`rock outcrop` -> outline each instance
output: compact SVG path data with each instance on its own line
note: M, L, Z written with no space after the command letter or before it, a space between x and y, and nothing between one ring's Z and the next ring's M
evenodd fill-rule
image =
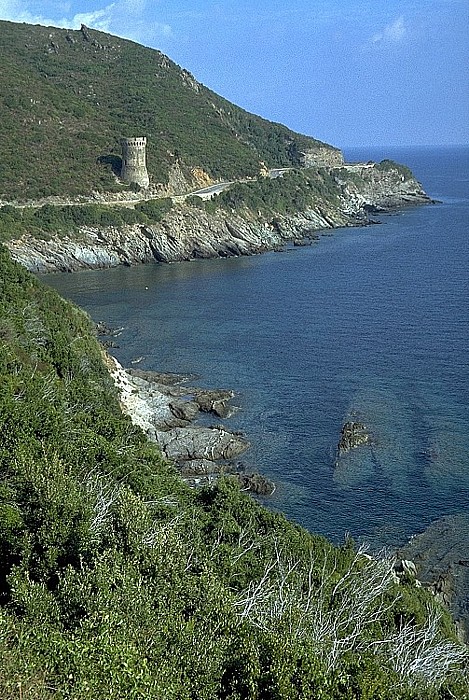
M183 376L138 370L125 370L114 357L106 355L106 362L110 373L119 392L122 409L131 418L132 422L142 428L150 439L158 444L164 456L177 466L183 478L193 487L211 483L221 474L232 474L244 489L260 495L271 495L276 488L272 481L257 473L246 473L242 465L233 461L249 447L249 443L242 434L228 430L223 425L209 426L199 425L195 422L201 411L223 417L228 417L234 408L228 404L235 394L229 390L211 390L183 385L188 378Z
M387 212L396 209L432 201L426 194L409 169L392 161L383 161L379 163L370 162L366 163L344 164L342 168L337 171L337 177L342 183L348 202L354 212L357 208L369 212Z
M343 156L340 150L327 147L318 147L318 148L307 150L299 153L299 157L301 165L306 168L319 166L334 167L340 167L344 162Z
M415 572L422 584L431 590L440 602L449 607L458 625L460 637L467 642L469 638L469 516L465 514L456 514L442 517L430 524L424 532L412 538L410 542L398 552L400 558L414 562Z
M362 445L369 444L371 437L365 425L360 422L347 421L342 427L337 449L338 455L343 454L353 449Z

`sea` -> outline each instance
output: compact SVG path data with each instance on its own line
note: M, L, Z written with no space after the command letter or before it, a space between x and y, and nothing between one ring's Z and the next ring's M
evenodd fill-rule
M88 311L93 319L123 329L113 353L125 367L140 357L139 368L192 375L191 382L205 387L234 389L237 411L224 424L247 435L252 447L240 458L246 467L263 473L276 483L276 492L263 502L314 532L320 532L339 544L348 535L375 548L399 546L443 515L469 512L469 147L444 147L343 149L348 162L389 159L408 165L436 203L377 216L377 225L324 232L314 245L253 256L47 275L46 282ZM348 420L363 422L372 442L336 459L341 426Z

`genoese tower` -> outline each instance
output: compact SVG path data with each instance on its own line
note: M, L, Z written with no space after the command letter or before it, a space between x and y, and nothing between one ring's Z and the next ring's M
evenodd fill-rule
M146 165L146 137L135 137L133 138L125 138L121 140L122 150L122 160L121 179L130 184L136 184L145 189L149 187L149 177Z

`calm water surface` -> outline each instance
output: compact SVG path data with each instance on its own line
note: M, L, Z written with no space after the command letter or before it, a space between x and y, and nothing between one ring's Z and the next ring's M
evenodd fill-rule
M410 166L429 194L442 202L383 217L379 226L335 231L313 246L246 258L136 267L48 276L46 281L87 310L94 319L125 328L114 355L125 365L143 354L142 368L197 374L201 385L234 388L240 410L229 422L230 427L244 431L253 443L243 460L276 480L279 489L269 503L309 528L341 541L345 532L379 545L400 543L441 515L469 510L469 307L469 148L346 151L348 160L393 158ZM343 421L351 415L358 416L372 431L375 446L354 451L334 470L335 450Z

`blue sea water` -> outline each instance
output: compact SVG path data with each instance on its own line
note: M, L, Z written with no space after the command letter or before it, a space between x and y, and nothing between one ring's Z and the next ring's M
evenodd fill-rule
M277 482L277 491L267 503L309 528L341 542L346 532L377 546L400 544L441 515L469 511L469 147L345 150L348 161L392 158L410 166L429 194L441 202L380 217L381 225L341 230L322 236L316 245L252 257L146 266L48 276L46 281L83 307L96 319L124 329L114 354L125 365L143 354L142 368L198 375L200 385L235 389L240 410L228 421L229 427L245 432L253 446L242 459ZM363 421L372 431L373 446L355 449L334 468L335 453L342 423L351 415Z

